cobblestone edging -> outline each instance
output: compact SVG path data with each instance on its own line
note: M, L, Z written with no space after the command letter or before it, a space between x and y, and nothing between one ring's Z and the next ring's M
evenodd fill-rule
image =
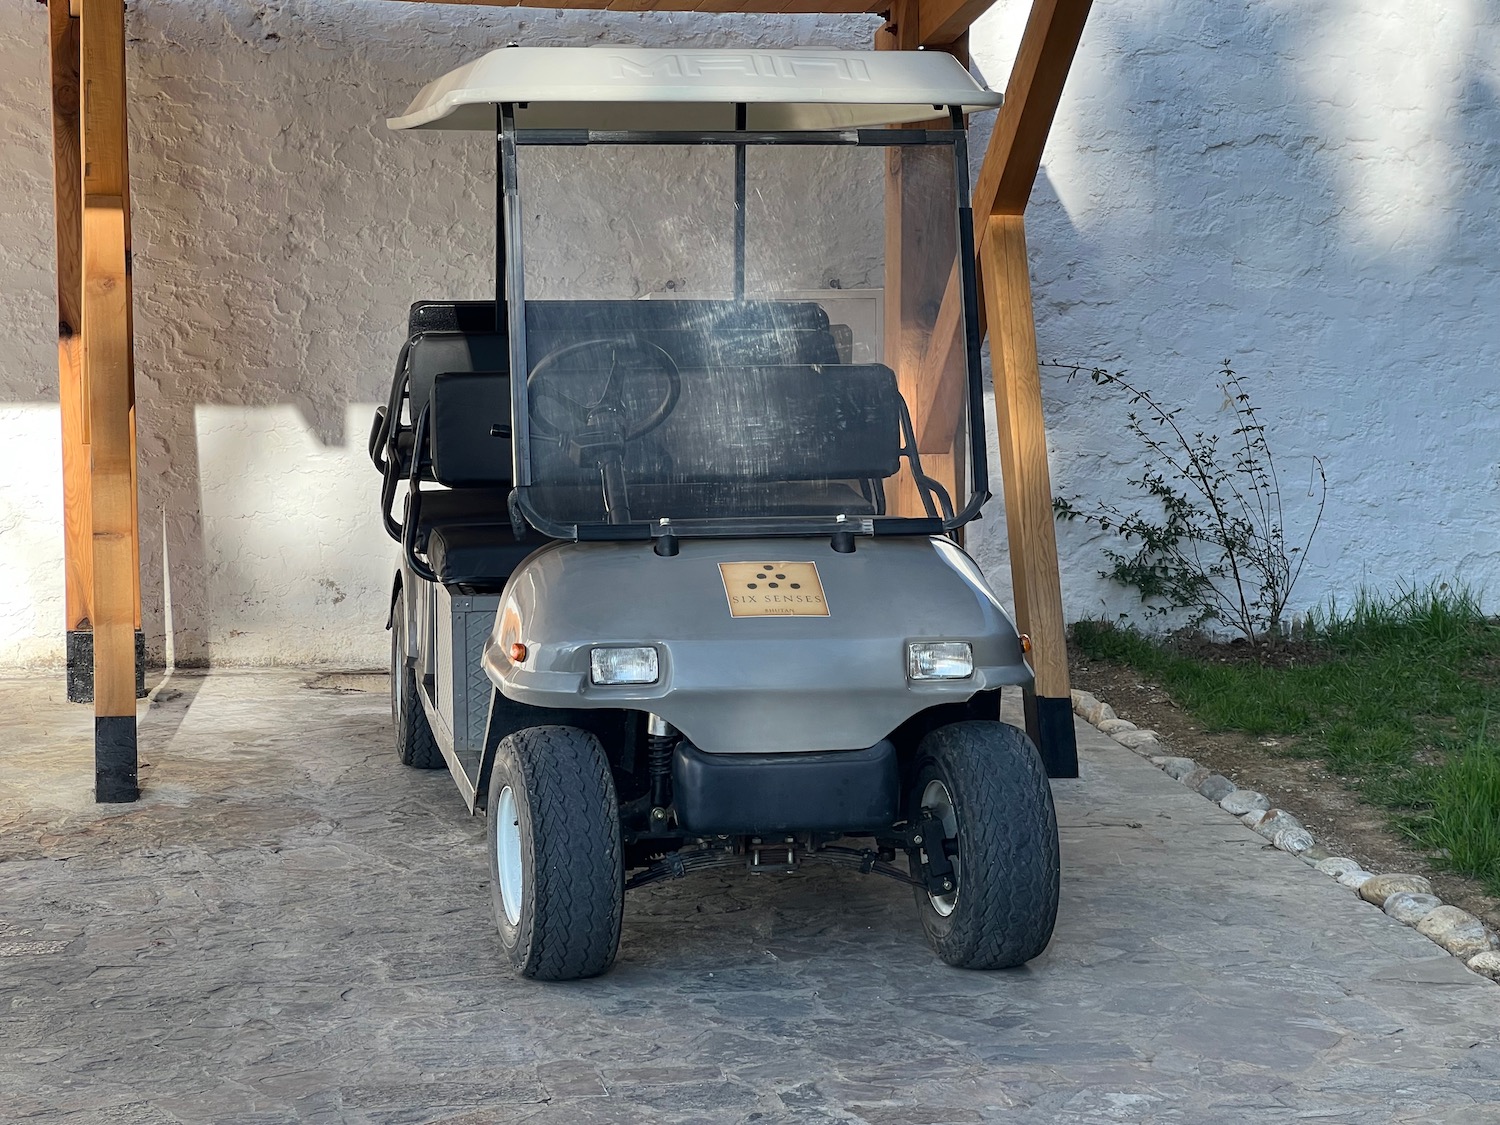
M1237 787L1232 781L1186 757L1164 755L1156 731L1139 729L1132 723L1118 717L1112 707L1087 691L1072 691L1073 711L1109 737L1147 759L1170 776L1220 806L1279 849L1296 856L1400 922L1412 927L1481 975L1500 982L1500 938L1473 915L1438 899L1426 877L1406 873L1377 874L1364 870L1354 859L1330 855L1292 814L1272 807L1266 795Z

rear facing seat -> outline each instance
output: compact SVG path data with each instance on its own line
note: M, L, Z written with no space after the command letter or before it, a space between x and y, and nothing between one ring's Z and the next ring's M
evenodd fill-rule
M511 535L508 508L509 487L491 488L423 489L419 509L416 546L419 551L427 552L430 535L434 528L503 527L507 535Z
M554 541L529 528L525 539L516 540L508 520L504 525L445 523L434 525L428 533L426 552L428 563L443 584L481 593L497 589L528 556Z

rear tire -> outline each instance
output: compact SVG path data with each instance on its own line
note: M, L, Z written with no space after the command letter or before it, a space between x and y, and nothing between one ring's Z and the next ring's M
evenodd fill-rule
M512 966L523 977L554 982L599 976L613 965L619 945L623 910L623 872L621 838L616 792L606 754L596 736L572 726L537 726L519 731L501 740L489 782L486 824L493 903L501 944Z
M392 715L397 753L403 764L418 769L436 769L446 767L446 762L431 728L419 697L415 669L406 659L406 616L404 604L404 590L398 590L393 603L391 637L391 693Z
M1018 966L1041 954L1051 939L1058 907L1060 875L1058 832L1049 782L1038 753L1024 733L1002 722L968 721L942 727L929 733L920 744L913 783L908 792L908 816L913 823L921 819L924 805L940 817L953 859L956 887L952 894L933 895L925 886L916 889L917 906L930 945L949 966L971 969L994 969ZM916 875L924 849L912 855L912 871Z

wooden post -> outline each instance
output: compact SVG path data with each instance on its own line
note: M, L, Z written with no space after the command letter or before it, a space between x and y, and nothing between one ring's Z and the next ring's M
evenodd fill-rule
M1028 729L1041 752L1050 776L1077 777L1077 751L1072 716L1058 562L1024 223L1021 216L1000 215L991 218L979 253L986 278L999 445L1016 613L1019 626L1031 639L1034 689L1025 700Z
M1066 79L1090 10L1090 0L1034 0L973 194L980 303L978 329L982 335L989 327L997 403L1000 419L1000 467L1007 508L1008 534L1018 625L1032 639L1035 688L1027 697L1028 729L1052 776L1077 776L1077 756L1066 660L1065 635L1036 357L1035 328L1026 258L1023 216ZM962 316L960 276L955 268L948 278L926 346L915 363L917 385L941 387L934 375L953 364L959 341L953 330ZM924 45L941 45L985 9L980 0L925 0L918 37ZM955 405L939 397L926 402L918 420L918 448L938 440Z
M82 202L82 346L90 461L96 785L95 800L101 802L128 802L137 798L136 629L139 599L131 317L123 0L85 0L80 19Z
M59 397L62 442L67 689L70 701L85 702L92 700L92 559L89 460L81 346L82 299L81 235L82 221L79 99L79 21L70 16L68 0L49 0L49 33L53 142L55 231L57 268Z
M1078 776L1077 753L1072 714L1054 520L1037 357L1035 327L1023 215L1039 168L1042 153L1090 8L1090 0L1034 0L975 191L976 230L982 288L989 324L1009 546L1018 623L1031 640L1035 687L1026 700L1028 728L1052 776Z

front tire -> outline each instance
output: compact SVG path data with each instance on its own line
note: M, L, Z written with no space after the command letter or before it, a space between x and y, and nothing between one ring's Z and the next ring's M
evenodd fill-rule
M971 970L1017 967L1042 953L1051 939L1058 907L1060 876L1058 832L1049 782L1037 751L1021 730L998 722L974 721L951 724L928 733L920 745L914 778L908 792L908 818L915 825L929 814L940 822L954 872L952 892L934 893L926 887L916 888L917 905L929 944L948 965ZM919 874L928 848L938 844L926 839L911 855L912 872Z
M406 614L404 604L404 590L398 590L393 603L391 637L391 666L390 671L392 714L397 752L402 764L419 769L445 768L446 763L419 697L415 670L406 657Z
M489 783L487 835L494 910L502 947L519 975L550 982L599 976L613 965L619 944L623 909L623 866L617 799L609 764L599 741L591 734L573 727L541 726L518 731L500 742Z

